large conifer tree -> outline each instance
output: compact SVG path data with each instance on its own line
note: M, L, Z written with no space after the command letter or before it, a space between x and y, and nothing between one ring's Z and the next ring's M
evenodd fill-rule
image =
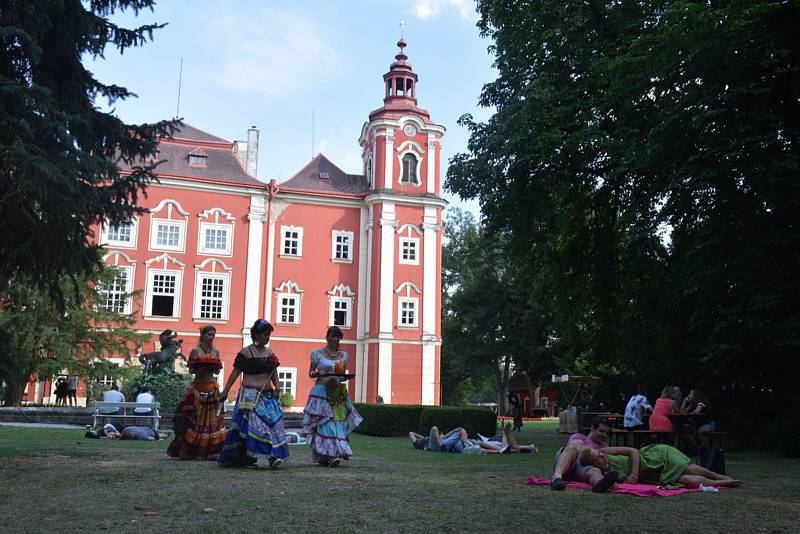
M157 135L171 135L173 122L133 125L97 108L101 100L112 103L135 95L125 88L99 81L83 66L84 59L101 57L109 45L121 52L144 43L160 25L153 24L131 29L121 28L108 19L118 11L152 9L153 0L8 0L0 5L0 229L0 283L0 293L15 273L23 273L34 284L47 289L63 304L62 273L76 279L90 275L100 260L89 228L102 220L117 224L137 212L136 202L154 176ZM121 161L133 167L133 172L121 174L116 165Z

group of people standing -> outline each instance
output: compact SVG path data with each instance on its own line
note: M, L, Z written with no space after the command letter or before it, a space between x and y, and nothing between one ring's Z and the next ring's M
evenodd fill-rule
M212 345L217 331L212 325L201 328L200 343L191 351L187 364L195 377L193 383L180 399L173 423L175 436L167 451L170 456L183 459L216 460L224 467L255 465L259 460L266 460L271 470L280 467L289 454L289 441L284 428L277 369L281 363L268 345L273 329L268 321L259 318L250 329L252 342L237 354L229 377L221 392L214 376L222 367L219 351ZM343 335L341 329L333 325L326 331L326 346L311 352L310 358L309 377L315 380L304 411L303 428L314 460L321 465L335 467L352 455L348 435L363 421L349 399L344 382L348 377L345 373L349 359L348 353L339 349ZM232 418L226 428L224 421L224 403L240 376L241 381Z

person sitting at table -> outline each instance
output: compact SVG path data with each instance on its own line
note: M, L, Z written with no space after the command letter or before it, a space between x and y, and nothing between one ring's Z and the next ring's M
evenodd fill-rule
M646 385L640 384L637 388L637 393L631 397L626 407L624 417L624 428L627 430L645 430L648 428L646 423L644 423L644 417L654 411L646 397Z
M569 438L566 445L557 451L554 457L553 473L551 477L550 486L552 490L561 491L567 487L564 481L572 480L591 484L594 492L604 492L617 481L617 472L611 472L604 474L595 466L583 464L578 457L583 449L601 449L607 447L610 433L610 428L606 420L600 417L593 417L590 426L590 432L588 436L578 433L572 434Z
M703 423L699 425L697 429L698 433L706 433L716 431L716 424L710 419L712 408L712 404L706 395L700 390L695 388L690 391L683 403L681 407L680 412L692 415L703 414Z
M660 398L657 399L649 420L649 431L656 432L673 433L675 429L670 419L671 415L678 413L677 399L680 397L680 389L675 386L666 386L662 391Z
M664 444L654 444L643 447L639 450L628 447L609 447L598 450L592 449L583 449L579 459L585 465L590 465L599 469L604 473L618 472L619 479L629 483L644 483L666 485L682 484L691 488L706 486L736 487L740 485L741 481L714 472L690 462L689 458L674 447Z

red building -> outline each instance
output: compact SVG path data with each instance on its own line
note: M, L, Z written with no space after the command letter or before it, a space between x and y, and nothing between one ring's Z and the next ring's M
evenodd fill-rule
M106 249L105 263L120 268L116 284L108 291L108 306L136 316L138 330L152 334L152 341L143 351L157 350L158 334L165 329L177 330L184 341L184 353L198 341L200 327L212 323L217 329L216 343L224 360L223 382L239 349L250 343L249 328L257 318L266 317L275 327L270 345L280 359L281 388L295 395L295 406L302 406L313 383L308 377L309 351L323 345L326 327L336 323L344 332L343 349L350 352L351 394L356 401L373 402L378 394L388 403L439 404L441 226L442 218L440 143L445 128L433 123L427 111L416 106L416 76L404 52L405 42L399 41L400 51L384 77L384 105L370 113L357 139L363 151L363 174L348 175L320 153L286 182L266 184L256 179L258 131L250 128L247 141L226 141L187 125L159 145L159 182L151 185L144 205L149 212L122 226L98 228L99 239ZM130 302L123 294L141 289L141 302Z

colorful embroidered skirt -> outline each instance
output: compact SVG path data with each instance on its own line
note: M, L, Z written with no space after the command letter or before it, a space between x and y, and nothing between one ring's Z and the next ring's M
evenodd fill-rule
M169 456L185 459L202 460L216 460L222 450L222 446L226 436L225 424L223 415L218 413L219 386L215 383L195 383L185 392L178 403L173 421L174 438L166 451Z
M354 408L348 396L341 394L339 388L327 390L324 385L315 385L310 392L304 412L303 426L307 442L311 446L314 459L320 461L335 457L348 458L352 455L352 450L349 444L349 434L361 423L363 419Z
M241 387L234 413L228 427L228 434L223 446L223 450L219 457L219 463L224 466L243 465L252 464L254 459L275 457L283 459L289 456L289 438L285 435L283 420L283 411L278 399L266 394L258 395L259 390L255 388Z

